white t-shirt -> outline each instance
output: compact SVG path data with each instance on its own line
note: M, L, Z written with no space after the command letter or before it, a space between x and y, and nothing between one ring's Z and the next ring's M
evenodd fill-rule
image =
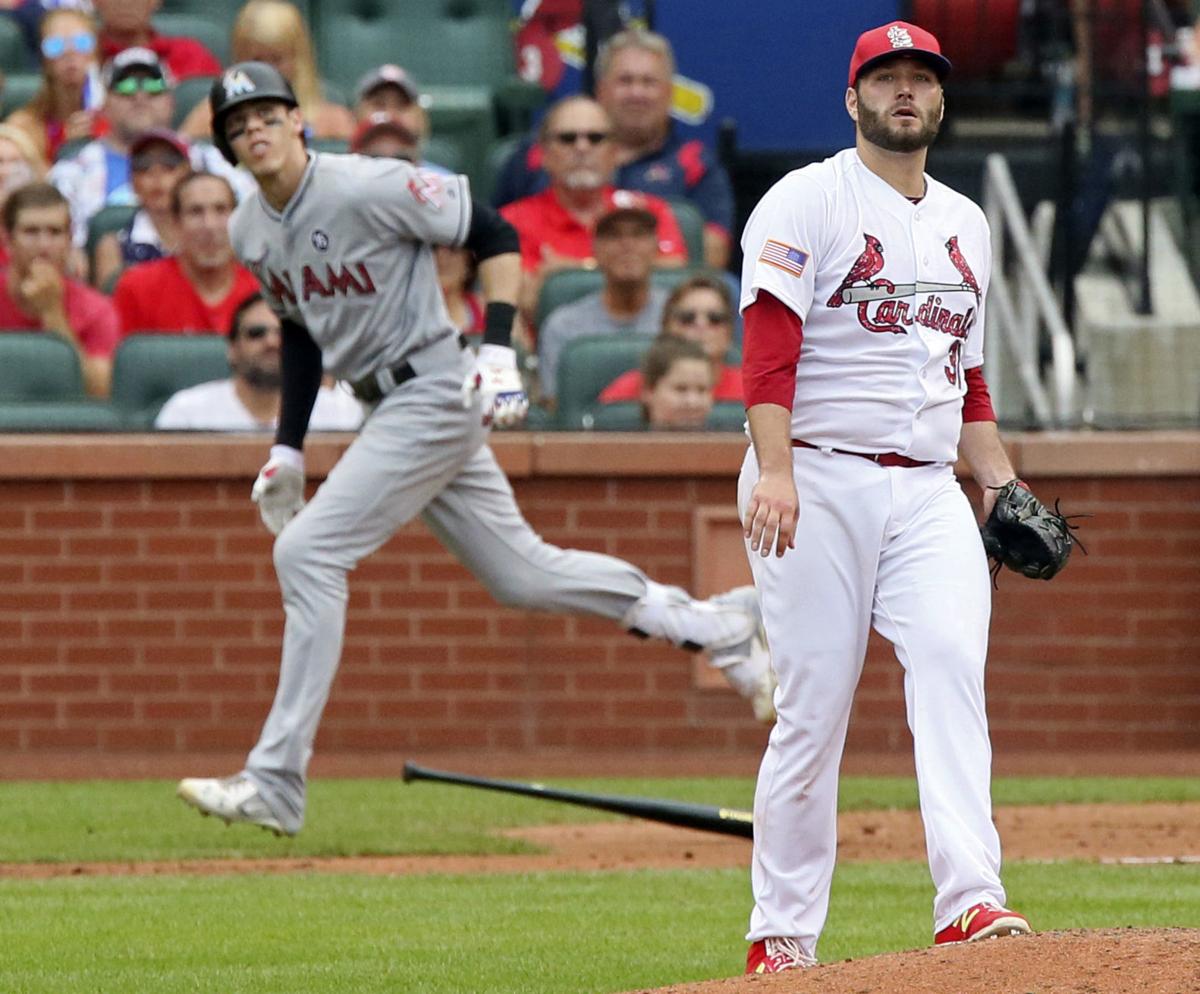
M201 384L177 392L164 404L155 420L155 428L162 430L182 430L232 432L243 431L272 431L276 426L275 420L266 423L256 420L238 398L231 378ZM356 431L363 420L363 407L351 394L341 387L333 389L323 387L319 390L313 409L309 426L311 431Z
M804 328L792 420L793 437L810 443L863 452L898 452L920 460L954 461L962 423L965 370L983 365L984 304L991 268L991 235L983 213L972 201L927 176L925 196L915 204L867 168L852 148L826 160L789 173L769 190L751 215L742 237L744 256L741 310L750 305L760 289L768 291L800 317Z

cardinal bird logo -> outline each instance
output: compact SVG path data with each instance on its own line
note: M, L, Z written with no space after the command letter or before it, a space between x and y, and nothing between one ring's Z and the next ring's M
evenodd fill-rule
M978 283L969 265L958 246L958 235L949 238L945 245L952 263L961 276L965 287L969 288L975 295L977 302L981 296L981 291Z
M843 304L843 291L858 283L864 283L869 286L875 286L871 279L884 267L883 247L879 239L868 233L864 233L865 247L840 285L827 301L827 306L835 309Z

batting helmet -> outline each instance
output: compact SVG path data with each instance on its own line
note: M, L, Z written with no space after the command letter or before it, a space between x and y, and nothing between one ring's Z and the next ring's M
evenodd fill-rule
M270 100L282 102L291 107L298 107L298 101L290 84L278 70L267 62L247 61L235 64L224 71L214 82L210 90L209 101L212 114L212 128L214 144L231 164L236 165L237 161L225 134L224 121L229 112L237 106L253 101Z

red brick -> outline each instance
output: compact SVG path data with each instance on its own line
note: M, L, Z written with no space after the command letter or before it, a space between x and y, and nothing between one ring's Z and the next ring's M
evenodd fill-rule
M79 724L61 728L32 726L25 731L25 737L31 750L48 750L65 749L94 750L100 744L100 731L96 726Z
M136 591L124 588L102 587L97 589L81 588L72 588L67 591L67 610L78 612L94 611L98 612L119 611L131 611L138 607L138 595Z
M100 730L100 738L101 748L121 752L157 753L174 751L178 745L180 737L179 730L168 726L118 725L107 726ZM205 747L210 748L219 745L228 747L226 743L208 743Z
M34 508L32 518L32 525L35 531L56 532L99 531L104 525L104 512L101 508L77 507L66 509Z
M92 672L32 672L24 675L24 685L31 696L53 698L75 695L94 695L100 692L101 681L100 674Z
M108 559L136 557L139 549L139 537L131 534L87 534L81 535L69 534L65 540L65 554L77 558L93 558Z
M128 722L134 718L134 704L132 700L116 698L91 700L69 700L65 702L65 718L72 723L95 721L121 720Z
M36 534L27 536L5 536L0 546L0 555L5 558L28 559L32 557L55 558L64 554L66 546L65 537L51 532L40 532Z
M100 620L95 617L71 616L69 617L50 617L46 618L32 617L27 620L26 629L33 640L38 641L92 639L98 638L100 634Z

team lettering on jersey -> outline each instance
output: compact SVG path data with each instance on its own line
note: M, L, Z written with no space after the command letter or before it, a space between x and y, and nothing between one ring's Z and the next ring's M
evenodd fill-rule
M885 249L879 238L864 232L864 248L838 287L826 302L827 307L838 308L846 304L857 304L857 318L862 328L872 333L908 334L908 326L917 324L964 340L972 327L981 295L980 287L958 244L958 235L953 236L944 244L951 262L961 277L960 283L919 282L911 284L896 284L880 275L885 265ZM953 302L943 296L956 293L971 293L975 303L962 310L953 310ZM915 294L931 294L913 314L911 300Z
M377 294L377 288L365 263L359 262L350 267L340 263L336 268L332 262L325 265L324 280L314 268L306 264L302 268L300 278L301 285L300 298L306 303L312 296L331 297L339 294L346 296L352 294L366 296ZM297 295L291 273L285 271L280 275L261 262L249 261L248 265L268 294L280 302L286 301L294 306L297 302Z

